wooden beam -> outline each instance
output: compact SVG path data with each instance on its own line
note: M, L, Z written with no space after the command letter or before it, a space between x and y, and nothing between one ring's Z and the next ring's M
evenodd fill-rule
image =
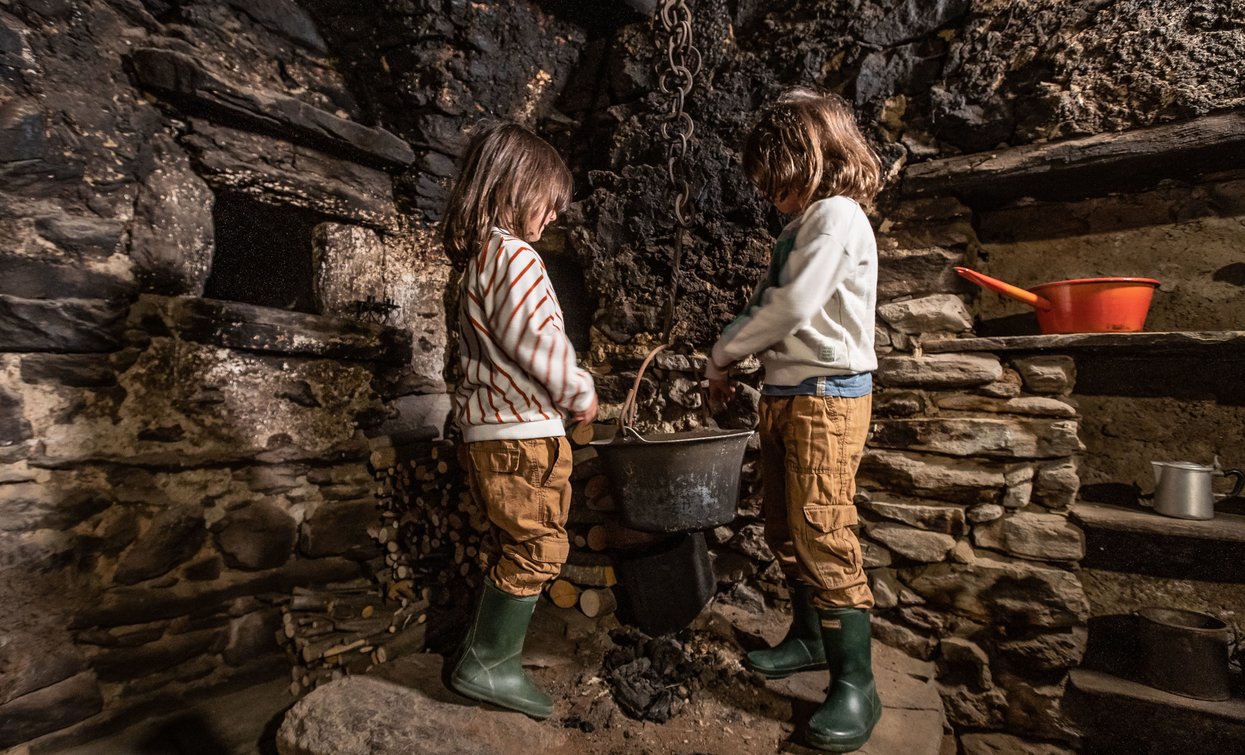
M955 195L974 207L994 207L1024 196L1044 200L1068 200L1151 188L1164 179L1184 179L1245 166L1245 111L1238 110L1201 117L1185 122L972 154L914 164L906 169L900 193L908 197Z

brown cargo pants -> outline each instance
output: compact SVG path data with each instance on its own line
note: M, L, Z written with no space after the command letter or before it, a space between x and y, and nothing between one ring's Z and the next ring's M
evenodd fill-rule
M762 397L759 408L763 485L763 509L766 540L790 583L800 579L814 588L814 604L823 608L837 607L870 608L874 602L863 567L860 543L852 527L859 522L854 501L856 472L861 460L871 420L872 395L855 398L823 396Z
M521 597L537 594L544 583L557 576L569 553L568 537L565 527L570 509L572 453L566 437L480 441L467 445L471 491L493 525L494 542L485 554L487 575L504 592Z

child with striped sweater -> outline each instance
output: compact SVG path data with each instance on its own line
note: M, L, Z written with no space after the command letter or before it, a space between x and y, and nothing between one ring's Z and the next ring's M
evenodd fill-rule
M563 425L564 414L581 423L595 420L597 400L592 377L577 366L575 352L566 335L562 312L541 258L530 246L570 200L571 175L554 149L530 131L516 124L496 124L479 129L470 141L443 220L442 231L446 252L463 272L460 284L458 320L462 377L455 393L456 420L467 444L471 489L489 517L497 543L467 635L452 664L449 685L461 694L543 719L552 713L552 701L528 677L521 667L522 644L542 585L558 574L570 550L565 525L569 513L571 453Z

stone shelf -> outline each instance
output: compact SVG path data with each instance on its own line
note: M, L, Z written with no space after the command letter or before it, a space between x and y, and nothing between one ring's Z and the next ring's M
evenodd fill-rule
M1075 504L1070 511L1071 520L1083 529L1086 539L1086 556L1082 563L1085 568L1142 574L1166 578L1245 582L1245 515L1220 512L1211 520L1186 520L1163 516L1143 509L1081 501Z
M1104 529L1135 534L1165 537L1177 537L1245 544L1245 515L1218 512L1213 520L1188 520L1160 515L1145 509L1133 509L1120 506L1080 502L1071 510L1071 516L1083 527Z
M1245 356L1245 330L1222 331L1181 331L1114 333L1094 333L1006 336L939 339L924 342L921 347L927 353L987 352L1107 352L1119 355L1137 356L1151 353L1157 356L1168 356L1179 353L1212 356Z
M1172 124L972 154L914 164L906 170L901 191L911 197L955 195L973 206L997 206L1024 196L1044 200L1070 200L1153 187L1163 179L1194 178L1202 174L1245 167L1245 111L1230 111Z
M1180 752L1239 752L1240 743L1245 740L1245 699L1235 697L1225 701L1205 701L1173 694L1103 672L1084 669L1075 669L1070 672L1070 690L1064 704L1090 733L1087 752L1175 753Z
M410 360L412 347L410 334L398 328L335 317L282 310L231 301L202 298L143 295L131 309L130 319L151 332L169 331L186 340L246 351L293 355L313 358L403 364Z

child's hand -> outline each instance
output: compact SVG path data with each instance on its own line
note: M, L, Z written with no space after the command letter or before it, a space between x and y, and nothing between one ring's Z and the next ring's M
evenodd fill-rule
M572 418L576 424L586 425L595 421L598 411L598 400L595 394L590 405L586 410L572 413Z
M734 386L730 385L726 378L709 378L708 382L709 400L711 405L723 405L729 401L735 392Z

